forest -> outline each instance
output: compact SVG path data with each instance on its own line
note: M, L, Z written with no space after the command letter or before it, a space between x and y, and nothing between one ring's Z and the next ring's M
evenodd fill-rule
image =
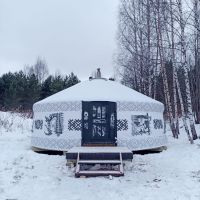
M34 103L45 98L62 90L72 86L81 81L78 78L73 72L68 75L64 76L58 73L54 75L49 75L48 68L45 60L38 58L35 64L31 66L26 65L22 71L12 73L12 72L3 74L0 78L0 110L5 111L29 112L31 113L32 107Z
M162 102L165 104L165 119L169 121L174 139L179 137L179 125L180 119L183 124L189 140L192 144L197 137L195 123L200 124L200 4L199 0L121 0L120 4L118 26L118 33L117 37L118 41L117 71L121 78L122 83L144 94Z

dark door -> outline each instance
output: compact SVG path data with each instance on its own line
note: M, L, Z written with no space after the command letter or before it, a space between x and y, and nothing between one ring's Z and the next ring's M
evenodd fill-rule
M83 101L85 102L82 102L82 145L115 145L117 130L116 125L116 103L114 102L97 101L87 102Z

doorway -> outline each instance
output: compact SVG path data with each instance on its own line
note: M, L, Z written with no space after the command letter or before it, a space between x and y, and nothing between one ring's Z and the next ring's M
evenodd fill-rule
M83 101L82 104L82 146L116 146L117 128L117 119L116 106L116 102L100 101Z

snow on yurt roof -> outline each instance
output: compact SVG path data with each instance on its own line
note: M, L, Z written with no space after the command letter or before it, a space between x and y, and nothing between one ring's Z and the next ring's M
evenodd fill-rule
M113 102L120 101L127 101L155 103L161 104L163 104L159 102L130 88L123 85L117 82L105 79L99 78L101 79L94 79L86 81L81 82L71 87L61 91L38 102L35 104L46 103L66 102L69 101L115 101Z

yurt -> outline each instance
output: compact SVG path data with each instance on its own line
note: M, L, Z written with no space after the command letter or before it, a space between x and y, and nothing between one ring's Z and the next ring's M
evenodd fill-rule
M167 142L166 136L164 130L164 125L163 114L164 108L163 104L134 90L114 81L108 80L99 76L98 78L91 78L87 81L81 82L71 87L57 93L34 104L33 109L34 114L33 129L31 140L32 147L42 150L49 150L68 151L71 147L90 146L111 146L128 147L131 151L152 149L166 146Z

